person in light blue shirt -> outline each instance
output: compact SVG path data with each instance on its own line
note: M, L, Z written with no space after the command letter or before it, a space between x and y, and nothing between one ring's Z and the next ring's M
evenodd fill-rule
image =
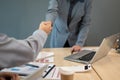
M93 1L91 0L50 0L49 5L46 16L46 21L51 21L52 26L53 24L53 29L51 35L50 47L54 47L52 48L59 47L72 47L72 52L76 51L80 51L82 46L83 46L87 37L89 30L90 23L91 19L90 21L90 16L91 12L92 4Z

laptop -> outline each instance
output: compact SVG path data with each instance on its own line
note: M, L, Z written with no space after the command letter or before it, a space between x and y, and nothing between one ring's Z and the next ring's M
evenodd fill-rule
M63 58L66 60L77 62L88 64L89 64L93 63L106 56L111 49L113 48L115 43L118 38L120 38L120 33L118 33L113 35L112 35L103 39L102 43L100 44L99 48L96 52L91 50L83 50L75 54L70 55Z

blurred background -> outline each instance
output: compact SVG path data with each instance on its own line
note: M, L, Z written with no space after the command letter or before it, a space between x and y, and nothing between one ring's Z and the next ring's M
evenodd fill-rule
M0 0L0 33L4 33L11 37L14 37L18 39L24 39L31 35L38 27L40 22L45 20L45 16L49 2L49 0ZM93 0L93 5L91 17L92 23L91 21L90 31L87 40L85 44L85 46L98 46L101 42L104 37L120 32L120 8L119 10L120 4L120 0ZM49 47L50 35L49 35L48 39L44 47Z

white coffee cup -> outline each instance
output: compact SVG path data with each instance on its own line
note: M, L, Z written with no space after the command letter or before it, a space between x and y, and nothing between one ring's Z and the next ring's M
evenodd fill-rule
M59 67L60 76L61 80L73 80L74 78L74 71L71 70L67 68L63 67L61 67L60 69Z

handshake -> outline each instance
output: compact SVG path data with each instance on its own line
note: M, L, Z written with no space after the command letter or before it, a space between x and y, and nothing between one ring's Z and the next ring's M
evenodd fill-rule
M52 22L50 21L44 21L40 23L39 28L41 30L42 30L48 34L52 31Z

